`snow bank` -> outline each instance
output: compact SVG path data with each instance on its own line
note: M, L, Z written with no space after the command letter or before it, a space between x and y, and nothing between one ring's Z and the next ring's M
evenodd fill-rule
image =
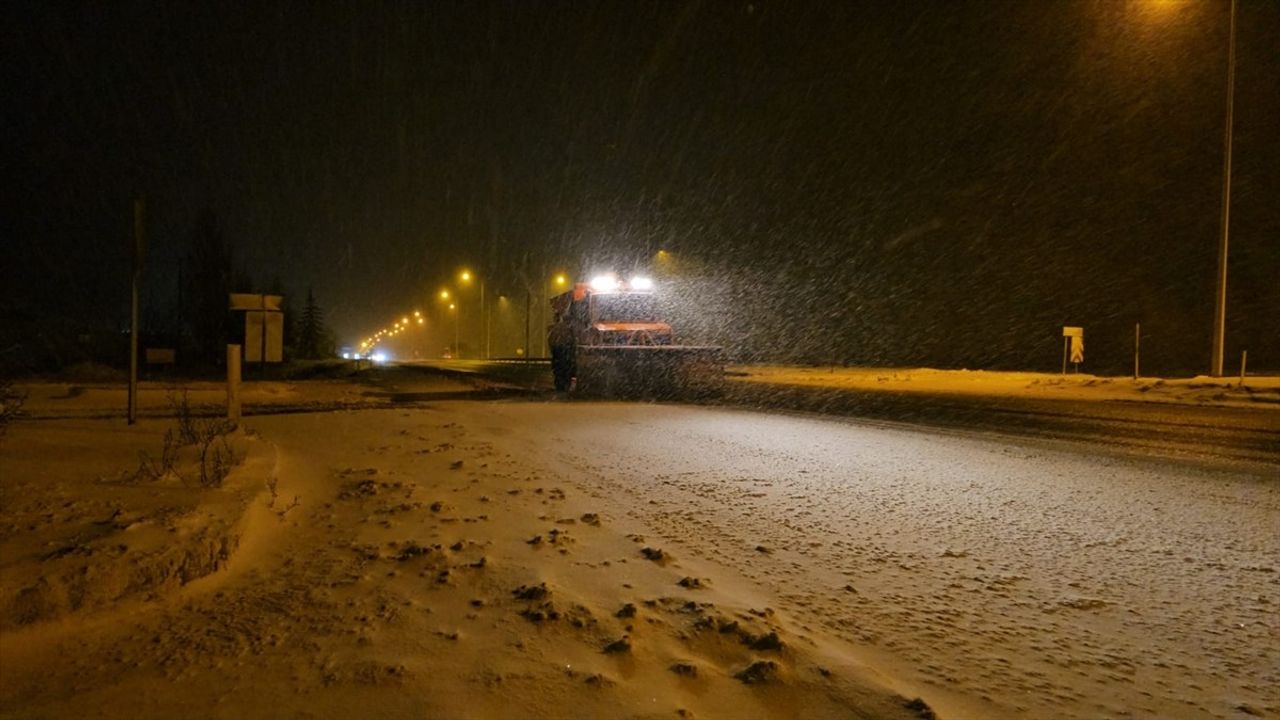
M18 423L0 448L0 564L0 632L57 618L67 614L112 606L122 600L154 598L223 568L236 550L246 530L245 511L253 497L263 494L275 460L271 445L239 433L229 436L226 447L245 460L215 487L200 486L195 447L182 451L174 469L160 476L138 475L139 454L160 455L164 426L156 422L128 429L102 421Z
M1180 379L1101 377L1092 375L959 370L872 368L826 368L783 366L739 366L730 369L730 379L738 382L875 391L1097 401L1135 401L1226 406L1280 407L1280 377L1246 377L1243 384L1236 378L1213 378L1202 376Z

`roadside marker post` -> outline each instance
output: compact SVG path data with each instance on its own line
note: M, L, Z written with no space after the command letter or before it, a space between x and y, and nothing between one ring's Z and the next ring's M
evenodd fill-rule
M241 378L241 346L237 344L228 344L227 349L227 419L236 425L240 422L241 416L240 384Z
M1064 343L1062 372L1065 376L1068 359L1075 365L1075 370L1078 374L1078 365L1084 361L1083 327L1063 326L1063 332Z

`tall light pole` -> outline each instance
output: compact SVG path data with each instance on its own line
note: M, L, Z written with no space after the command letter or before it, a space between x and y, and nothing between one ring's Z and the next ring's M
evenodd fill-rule
M449 311L454 311L455 327L455 342L452 348L452 354L454 359L460 359L461 355L459 346L460 338L460 332L459 328L460 320L460 312L459 308L460 298L460 294L451 294L448 289L442 289L439 293L439 298L442 302L447 303L447 307L445 311L446 317Z
M456 303L449 303L449 309L454 311L455 323L455 340L454 351L455 359L461 359L460 344L460 312L457 307Z
M485 279L482 276L479 280L480 302L480 311L483 328L483 359L489 359L491 355L490 350L490 326L486 303ZM470 270L464 269L459 272L459 279L461 284L469 284L477 278Z
M1233 115L1235 68L1236 0L1231 0L1230 16L1226 117L1224 135L1224 164L1223 193L1221 213L1221 229L1218 258L1217 291L1215 306L1213 349L1211 364L1211 376L1218 377L1223 376L1225 335L1226 295L1230 209L1230 198L1232 166Z
M543 330L541 337L542 356L545 357L549 356L547 341L547 334L546 330L547 322L546 312L549 304L549 300L552 294L562 292L568 284L568 278L565 273L559 272L544 285L544 292L547 296L544 300L541 315Z

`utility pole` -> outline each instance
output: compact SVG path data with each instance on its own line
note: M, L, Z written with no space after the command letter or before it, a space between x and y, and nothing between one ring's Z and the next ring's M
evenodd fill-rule
M134 221L132 251L130 337L130 371L128 395L127 420L128 425L135 425L137 418L138 352L139 318L139 286L145 246L145 200L140 197L134 200Z
M547 327L546 316L548 304L549 288L548 269L544 261L541 268L541 272L539 280L539 287L541 295L539 299L540 305L540 321L539 325L540 331L540 357L544 358L548 356L547 338L546 327Z
M1224 169L1221 217L1221 229L1218 259L1217 288L1214 323L1213 352L1211 363L1211 375L1220 378L1223 374L1225 336L1226 294L1230 208L1230 199L1232 167L1233 113L1235 74L1236 0L1231 0L1226 115L1224 135Z
M524 345L525 351L525 360L529 360L531 355L530 344L530 327L531 295L530 289L526 288L525 328L525 341Z
M481 301L481 311L484 329L484 360L490 359L490 326L488 312L486 306L486 302L485 281L482 276L480 283Z
M1135 323L1134 348L1134 381L1138 380L1140 376L1140 323Z

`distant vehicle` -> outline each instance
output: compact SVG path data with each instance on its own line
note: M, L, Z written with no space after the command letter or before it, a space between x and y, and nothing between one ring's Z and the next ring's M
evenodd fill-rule
M644 395L678 395L691 396L716 394L723 390L724 376L723 350L719 347L682 345L677 343L671 325L661 319L653 283L649 278L635 277L625 282L612 275L595 277L590 283L578 283L569 291L550 299L554 318L548 336L557 391L609 396Z

